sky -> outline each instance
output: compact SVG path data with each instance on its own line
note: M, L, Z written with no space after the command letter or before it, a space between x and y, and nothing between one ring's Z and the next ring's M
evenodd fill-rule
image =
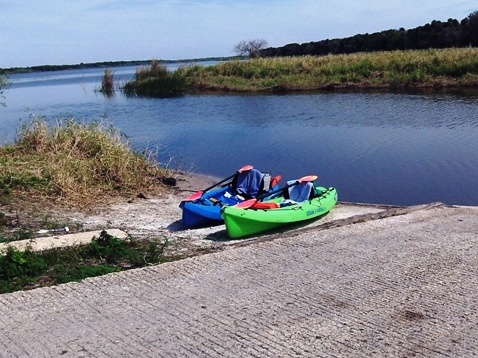
M402 28L408 29L423 25L434 20L446 21L450 18L460 21L478 9L477 1L459 0L259 0L40 0L0 0L0 68L23 67L42 65L63 65L109 61L160 60L175 60L234 56L234 45L243 40L265 39L270 47L279 47L291 43L304 43Z

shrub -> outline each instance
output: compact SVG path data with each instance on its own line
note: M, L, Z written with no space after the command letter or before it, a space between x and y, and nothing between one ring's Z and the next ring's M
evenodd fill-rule
M30 122L23 125L18 132L14 144L0 147L0 186L5 193L16 189L16 194L23 192L33 195L38 199L60 199L77 204L88 204L110 194L127 195L157 191L161 186L158 179L166 171L159 167L152 152L140 154L133 151L126 137L105 121L95 121L91 123L82 123L70 118L60 121L50 128L42 118L33 118Z
M124 92L128 95L133 95L155 97L161 98L178 96L183 94L185 90L185 81L182 75L177 71L170 73L165 66L161 64L157 61L153 60L149 68L140 68L136 70L134 81L127 82L123 88Z
M4 255L0 255L0 283L2 283L0 290L0 293L9 292L12 288L29 284L32 280L33 277L39 276L45 273L47 269L47 265L43 259L30 250L20 251L12 247L9 247Z

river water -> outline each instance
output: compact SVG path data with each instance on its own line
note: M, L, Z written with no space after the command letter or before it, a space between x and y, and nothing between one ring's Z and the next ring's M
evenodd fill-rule
M94 90L100 87L103 69L89 69L16 75L7 78L11 85L4 93L6 107L0 107L0 142L12 141L21 121L28 121L31 115L44 117L49 122L70 117L88 121L105 118L128 136L135 150L158 150L158 160L177 168L211 175L221 178L229 175L245 164L253 164L257 169L283 175L283 181L317 173L319 184L338 188L339 200L346 201L400 205L410 205L439 201L449 204L478 205L478 94L360 92L356 93L316 93L281 95L187 95L179 98L159 99L126 97L119 93L109 98ZM112 68L117 83L121 83L133 77L136 67Z

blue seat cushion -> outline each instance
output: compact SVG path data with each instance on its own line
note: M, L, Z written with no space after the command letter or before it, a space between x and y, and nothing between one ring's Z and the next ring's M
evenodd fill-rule
M307 200L311 197L311 193L313 189L313 183L311 182L307 182L303 183L300 183L292 186L288 188L288 199L289 199L296 202L302 202ZM297 181L293 180L286 183L289 185Z

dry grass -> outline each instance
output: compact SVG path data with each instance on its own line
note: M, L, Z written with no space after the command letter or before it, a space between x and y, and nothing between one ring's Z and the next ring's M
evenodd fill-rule
M164 191L159 178L171 174L156 164L153 152L144 155L133 152L126 138L106 122L81 123L70 118L65 120L57 121L56 125L49 127L42 119L34 118L28 123L23 125L18 132L14 144L0 147L0 194L2 198L13 197L34 198L34 201L83 206L91 205L103 198L118 196L128 196L134 194Z

